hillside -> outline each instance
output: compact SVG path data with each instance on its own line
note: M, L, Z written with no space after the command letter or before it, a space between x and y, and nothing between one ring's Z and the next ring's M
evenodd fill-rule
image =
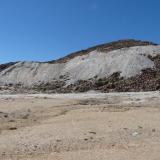
M145 41L127 40L118 41L96 46L88 49L73 53L67 56L57 60L43 63L37 62L23 62L11 63L0 65L0 82L1 90L10 90L14 92L59 92L63 93L70 92L82 92L91 90L95 90L104 92L123 91L151 91L160 89L160 46L150 42Z
M127 40L121 40L108 43L91 47L85 50L83 50L76 52L70 54L64 57L57 60L49 61L51 63L63 63L68 61L69 60L74 58L75 57L85 55L95 50L99 51L100 52L107 52L123 48L138 46L142 46L155 45L155 46L158 45L152 42L146 41L135 40L133 39L129 39Z

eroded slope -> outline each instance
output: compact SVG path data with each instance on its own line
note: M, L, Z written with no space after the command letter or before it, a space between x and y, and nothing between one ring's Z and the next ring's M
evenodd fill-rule
M106 92L111 91L124 91L157 90L159 89L160 73L159 60L160 62L160 46L148 42L126 41L119 41L116 43L110 44L99 47L94 47L89 50L85 50L84 54L80 54L80 52L76 54L72 54L64 58L53 63L24 62L20 62L10 66L0 72L0 85L2 86L16 88L17 92L20 88L21 91L28 90L33 90L47 92L81 92L91 90L98 90Z

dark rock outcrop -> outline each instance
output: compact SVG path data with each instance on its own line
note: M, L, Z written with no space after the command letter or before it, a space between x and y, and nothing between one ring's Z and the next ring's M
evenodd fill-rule
M11 63L1 64L0 65L0 72L4 70L17 63L18 62L9 62Z

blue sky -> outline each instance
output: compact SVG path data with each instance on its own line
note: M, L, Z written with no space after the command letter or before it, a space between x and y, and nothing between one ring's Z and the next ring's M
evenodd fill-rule
M0 63L12 61L25 60L43 61L56 59L72 52L90 47L91 46L120 39L130 38L153 41L160 44L160 0L0 0Z

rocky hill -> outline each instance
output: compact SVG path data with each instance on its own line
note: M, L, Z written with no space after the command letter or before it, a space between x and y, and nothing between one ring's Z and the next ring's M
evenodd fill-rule
M0 82L1 90L9 90L15 92L34 92L32 91L41 92L59 92L63 93L70 92L83 92L91 90L95 90L105 92L111 92L116 91L120 92L125 91L147 91L160 90L160 46L153 43L144 41L128 40L122 40L93 47L88 49L73 53L67 56L57 60L43 63L37 62L19 62L4 64L0 65Z

